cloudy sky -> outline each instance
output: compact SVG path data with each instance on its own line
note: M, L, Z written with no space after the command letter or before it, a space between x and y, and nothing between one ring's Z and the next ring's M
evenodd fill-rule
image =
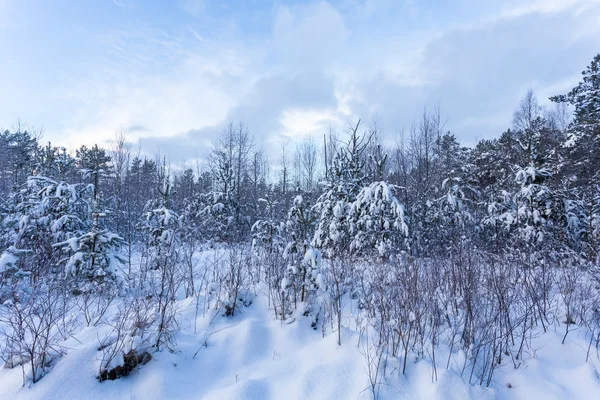
M204 152L228 121L244 121L259 142L269 150L284 137L298 138L321 135L331 125L343 128L359 118L368 121L375 117L389 136L410 125L426 106L439 106L448 118L447 127L466 143L495 136L510 125L512 110L530 87L542 98L569 90L578 80L581 71L600 50L600 0L441 0L233 1L189 0L171 1L129 0L0 0L0 127L9 128L19 119L44 129L44 139L73 148L83 143L105 143L122 130L130 142L141 142L143 150L167 153L173 162L184 161Z

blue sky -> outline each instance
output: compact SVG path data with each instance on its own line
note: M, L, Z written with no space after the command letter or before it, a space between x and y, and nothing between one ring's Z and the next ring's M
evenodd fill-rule
M266 1L220 1L198 0L164 1L120 0L0 0L0 126L8 128L19 119L44 129L44 139L73 148L83 143L105 143L120 131L150 154L159 148L177 163L203 153L229 120L243 120L264 148L275 148L282 137L320 136L331 125L343 128L351 121L376 119L389 137L412 123L425 107L439 105L448 119L447 127L466 143L497 135L510 124L512 111L529 87L542 98L568 90L578 81L580 72L600 50L600 2L595 0L452 1L414 0Z

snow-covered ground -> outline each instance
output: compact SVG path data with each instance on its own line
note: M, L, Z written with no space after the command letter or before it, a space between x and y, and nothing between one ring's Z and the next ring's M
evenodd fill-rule
M336 344L337 335L328 333L323 339L321 329L312 330L310 318L300 316L288 324L275 320L264 295L259 290L252 304L230 319L216 314L199 315L195 322L195 302L191 299L180 301L181 329L177 336L178 352L163 351L153 354L153 359L126 378L100 383L97 378L100 353L97 349L103 328L87 327L66 342L68 353L60 359L49 373L36 384L22 387L21 368L0 370L0 399L237 399L370 399L371 395L363 348L358 345L358 333L347 328L342 331L342 346ZM446 367L447 349L441 348L438 355L437 381L432 382L432 365L426 361L410 359L406 377L401 374L400 360L387 360L384 379L379 386L379 399L408 398L413 399L596 399L600 396L599 361L594 351L586 363L587 343L580 331L572 331L563 346L561 327L557 328L534 339L534 350L517 370L509 362L498 369L489 388L470 385L461 376L460 355L453 357L448 371ZM353 326L348 315L346 326Z

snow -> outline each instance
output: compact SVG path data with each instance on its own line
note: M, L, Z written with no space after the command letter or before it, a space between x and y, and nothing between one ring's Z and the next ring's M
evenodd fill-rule
M2 273L11 268L16 263L17 259L17 257L12 254L8 252L5 252L0 255L0 273Z
M321 256L320 252L316 249L311 247L306 250L306 252L304 256L304 261L305 263L309 263L311 265L316 265L319 263Z
M321 329L311 329L311 319L296 313L294 321L288 324L274 319L266 296L260 294L263 289L259 287L253 303L234 318L226 318L213 311L196 319L193 299L179 301L181 330L177 336L178 348L173 354L167 351L154 353L151 362L137 369L130 377L100 383L95 378L101 354L98 350L98 338L106 334L106 327L88 327L66 342L69 352L59 360L50 372L35 385L23 387L20 368L0 370L0 398L5 399L142 399L146 400L161 399L371 399L364 355L364 342L360 345L357 330L344 327L352 325L350 315L344 317L341 347L336 344L336 334L328 332L323 339ZM559 327L534 339L533 352L526 357L518 369L514 369L511 363L502 363L489 388L469 384L460 375L464 354L459 353L452 357L449 369L444 368L449 349L440 347L437 381L432 381L432 364L413 355L409 357L406 377L401 374L401 359L387 359L386 376L379 388L379 399L411 398L415 399L595 399L600 391L598 372L600 361L593 355L587 363L585 334L572 333L563 346Z
M225 207L223 203L218 202L212 206L212 212L215 213L219 213L223 211Z
M333 213L336 218L338 218L342 217L343 213L344 206L342 202L338 202L334 207L333 209Z
M74 252L78 250L79 245L78 244L78 238L76 237L75 237L68 239L66 242Z

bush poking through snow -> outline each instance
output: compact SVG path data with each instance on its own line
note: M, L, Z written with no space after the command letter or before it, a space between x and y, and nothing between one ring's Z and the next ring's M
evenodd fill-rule
M46 288L38 288L30 293L15 297L0 306L0 322L3 326L0 330L0 356L8 368L21 367L23 376L23 386L27 382L36 383L49 371L55 360L66 353L66 348L60 344L76 330L76 322L72 313L73 307L69 299L64 296L64 291L50 290Z
M123 355L123 364L115 367L109 370L105 369L101 372L98 378L100 382L107 380L115 380L119 378L128 376L138 365L143 365L150 361L152 358L151 354L147 352L143 352L139 355L132 349L127 353Z

